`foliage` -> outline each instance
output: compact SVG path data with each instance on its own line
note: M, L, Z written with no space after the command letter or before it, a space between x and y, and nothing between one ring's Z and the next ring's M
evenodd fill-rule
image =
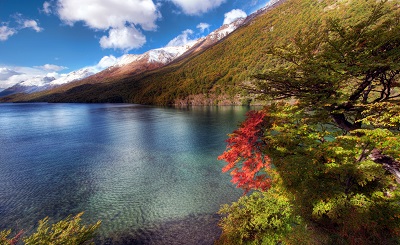
M10 234L11 234L11 230L3 230L5 231L0 231L0 245L13 245L17 244L19 240L23 233L23 231L19 232L18 234L11 238L9 238Z
M238 187L242 188L246 191L253 189L265 190L270 187L270 180L265 172L261 174L261 171L269 170L270 166L270 161L268 157L262 153L263 142L261 140L263 136L262 131L262 125L266 114L262 111L251 111L247 113L247 119L244 121L239 129L233 132L228 140L228 150L221 155L218 159L221 160L225 160L228 164L223 169L223 173L231 170L232 180Z
M295 208L300 215L321 233L327 235L331 234L332 242L343 242L353 244L373 244L383 240L388 243L396 237L400 224L399 213L400 215L399 196L395 177L387 172L380 163L372 161L371 153L376 149L382 149L383 153L393 156L399 155L399 146L400 134L384 129L360 129L343 134L343 131L330 126L318 123L313 123L314 119L312 113L306 113L297 106L281 105L275 107L276 113L271 112L272 117L276 117L273 124L265 127L267 133L265 139L268 143L265 153L269 155L282 179L284 185L295 197Z
M51 225L49 223L49 218L47 217L40 221L36 232L31 235L27 237L22 238L24 244L35 245L35 244L40 245L76 245L93 244L91 241L94 236L96 231L99 227L101 223L100 221L94 224L86 226L81 224L81 217L84 213L80 213L73 217L70 216L63 220ZM17 235L12 238L7 238L11 234L11 230L8 230L0 232L0 245L11 245L16 244L20 241L24 231L19 232Z
M400 10L397 1L385 1L379 2L367 0L363 4L357 1L348 2L347 8L361 6L364 12L356 19L339 19L330 17L313 22L307 27L298 32L289 43L272 47L267 52L278 65L256 76L259 80L248 88L266 100L278 100L282 102L273 102L261 112L266 115L259 124L262 128L259 144L254 144L255 149L261 149L261 154L269 156L272 165L261 169L261 173L271 177L267 182L274 188L285 189L291 194L281 193L290 202L293 213L301 217L302 224L293 228L282 242L290 243L302 234L302 244L398 244L400 240L400 197L399 193L400 173L400 108L399 104L400 42ZM241 209L230 209L228 214L234 217L254 204L243 198ZM227 155L235 146L228 143ZM264 233L256 229L256 237ZM256 238L254 243L260 243L261 239ZM242 234L239 227L236 234ZM245 241L244 237L236 238ZM256 216L265 215L260 212Z
M283 241L286 235L291 231L293 226L299 225L300 219L294 215L288 198L278 189L271 189L266 192L254 192L250 195L241 197L238 201L228 205L224 205L219 212L223 217L219 223L223 230L223 234L217 243L224 244L276 244Z

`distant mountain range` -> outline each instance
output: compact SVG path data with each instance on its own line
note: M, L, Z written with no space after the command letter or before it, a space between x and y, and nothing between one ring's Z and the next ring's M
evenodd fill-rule
M92 83L103 82L112 78L128 75L133 75L156 69L167 64L181 56L189 50L191 50L190 53L196 52L210 46L225 37L237 28L243 23L244 19L240 18L232 23L224 25L218 29L212 32L207 36L191 42L183 46L177 47L167 47L150 50L142 54L128 54L124 55L113 65L103 71L97 72L92 68L83 68L61 76L60 78L48 77L49 76L32 78L28 80L20 82L0 92L0 97L20 93L33 93L42 91L52 89L58 86L77 81ZM192 50L190 49L196 47Z
M140 55L126 55L120 58L116 64L98 73L83 72L81 77L76 75L74 80L63 80L69 82L43 81L43 85L48 86L46 90L32 93L34 88L27 88L26 92L19 88L14 88L15 94L1 97L0 101L36 101L59 102L116 102L167 105L173 104L184 105L211 105L259 103L254 97L242 88L254 80L254 75L262 73L277 65L277 60L266 52L273 46L286 46L312 23L316 23L328 18L337 18L345 21L354 22L365 17L366 13L360 11L367 3L363 0L342 1L338 0L273 0L270 4L245 18L223 26L212 32L207 36L181 47L166 47L149 51Z
M18 83L0 92L0 97L14 94L19 93L31 93L38 92L56 87L60 85L79 80L95 74L95 70L90 68L82 68L82 69L63 75L59 78L49 77L50 76L32 78Z

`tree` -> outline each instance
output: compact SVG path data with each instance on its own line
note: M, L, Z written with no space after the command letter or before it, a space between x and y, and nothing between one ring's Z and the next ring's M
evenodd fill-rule
M0 245L13 245L18 243L22 238L24 244L31 245L76 245L93 244L92 240L94 237L96 230L100 227L101 221L99 221L94 224L86 226L81 224L81 217L84 213L80 213L73 217L70 216L65 219L51 225L49 225L49 218L47 217L40 221L36 232L31 235L27 237L22 237L23 231L20 232L12 238L7 238L11 234L11 230L8 230L0 232Z
M278 101L263 109L265 116L260 124L262 128L259 138L263 142L255 147L271 160L271 167L260 169L261 173L269 173L270 169L274 170L273 178L268 181L272 187L281 185L292 194L291 202L294 212L300 216L313 233L306 244L330 243L349 244L398 244L400 231L400 199L398 187L400 180L400 114L398 81L400 70L400 12L397 2L383 2L367 1L370 12L357 21L352 23L347 20L329 19L313 23L308 29L300 32L286 46L272 47L268 53L275 59L277 65L265 73L254 76L259 80L250 89L265 99ZM231 169L240 168L242 162L238 159L226 159ZM288 243L297 233L291 233L281 240ZM234 148L229 142L227 153ZM307 230L297 228L293 230Z
M262 111L250 111L247 115L247 119L244 121L239 129L233 132L227 141L229 150L228 150L218 157L219 160L224 160L229 163L221 171L226 172L231 170L232 180L238 187L243 188L246 192L252 189L267 190L270 186L270 180L265 171L270 169L270 162L268 156L264 155L262 151L262 141L261 141L264 117L268 116ZM241 168L238 168L238 163L241 162Z

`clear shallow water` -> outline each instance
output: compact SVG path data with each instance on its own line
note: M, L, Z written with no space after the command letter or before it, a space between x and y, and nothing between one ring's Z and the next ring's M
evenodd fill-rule
M216 225L219 218L216 214L221 204L233 202L243 193L231 184L229 175L220 172L224 163L216 160L217 156L223 152L228 132L232 132L243 119L248 107L196 107L188 109L176 109L120 104L0 104L0 229L8 228L30 230L41 219L49 215L54 221L85 210L84 221L94 222L100 219L102 223L97 244L212 244L221 232Z

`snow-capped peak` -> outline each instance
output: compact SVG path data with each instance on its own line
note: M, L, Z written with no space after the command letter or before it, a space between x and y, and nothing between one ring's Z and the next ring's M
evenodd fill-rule
M155 49L150 50L142 54L137 55L135 54L127 54L120 57L116 63L109 68L115 67L119 67L138 61L144 61L148 63L160 63L165 64L170 62L175 59L181 55L193 46L197 41L193 41L182 46L176 47L166 47Z
M51 85L59 85L82 79L92 75L96 73L95 69L91 67L87 67L69 73L67 74L63 74L57 79L56 79L49 84Z
M222 26L218 29L210 33L207 37L208 38L209 38L212 40L220 40L226 36L231 33L239 27L245 20L245 18L239 18L233 22L229 24L226 24Z
M37 76L30 78L24 81L19 82L18 85L27 87L36 86L45 86L49 84L51 82L55 80L55 78L54 77L44 76L46 77L40 76Z

